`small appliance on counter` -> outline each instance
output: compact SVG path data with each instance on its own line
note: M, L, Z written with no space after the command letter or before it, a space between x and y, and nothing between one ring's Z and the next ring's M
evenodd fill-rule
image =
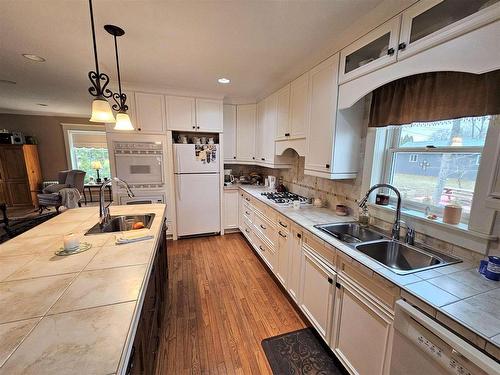
M232 176L232 169L224 169L224 184L226 185L230 185L234 183L235 182L235 178L233 174Z
M275 189L276 187L276 177L271 175L270 174L267 178L269 188L271 189Z

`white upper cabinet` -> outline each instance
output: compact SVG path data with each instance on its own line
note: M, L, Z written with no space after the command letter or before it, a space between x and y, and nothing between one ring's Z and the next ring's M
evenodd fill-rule
M135 95L136 124L133 124L135 129L140 132L157 133L165 131L165 105L164 96L160 94L155 94L136 92Z
M254 143L255 143L254 154L254 161L260 160L261 156L263 152L263 139L265 136L264 130L265 128L265 117L266 113L265 100L263 100L256 104L256 123Z
M355 178L358 170L358 162L360 158L360 147L361 133L363 126L363 119L364 101L360 101L346 111L337 112L338 74L339 54L336 54L314 68L310 72L310 106L309 123L306 141L306 150L304 174L331 179L346 179Z
M260 154L256 155L258 160L264 163L274 163L275 151L275 140L273 136L276 132L278 99L276 93L264 99L264 120L260 127L260 136L258 140L261 145Z
M401 16L397 16L381 25L344 49L340 53L340 67L339 82L343 83L355 78L373 71L382 67L396 62Z
M187 131L221 132L223 127L223 105L221 100L205 99L201 99L189 97L167 96L167 116L168 130Z
M286 85L285 87L280 90L276 93L277 99L277 113L276 136L276 140L280 140L287 139L290 135L290 119L289 115L290 109L290 85Z
M221 100L203 99L196 99L196 130L206 132L221 132L223 128L223 105Z
M494 2L490 0L478 0L462 2L458 5L456 0L421 0L403 12L402 17L402 23L398 51L398 61L411 56L421 51L456 37L495 20L500 17L500 2Z
M224 143L224 161L232 161L236 160L236 128L237 124L236 113L236 105L223 105L223 121Z
M337 74L339 59L339 55L337 54L310 70L310 95L311 107L310 112L309 127L306 139L306 146L305 169L315 171L329 173L332 154L332 143L336 117L337 87Z
M304 138L306 135L306 131L309 118L309 73L305 73L290 84L290 118L289 138L291 139Z
M256 104L251 104L249 105L238 105L236 117L237 119L237 144L236 148L237 152L237 161L251 161L255 160L255 140L256 118Z
M166 100L167 102L167 125L168 130L191 131L196 131L195 112L195 99L189 97L167 96Z

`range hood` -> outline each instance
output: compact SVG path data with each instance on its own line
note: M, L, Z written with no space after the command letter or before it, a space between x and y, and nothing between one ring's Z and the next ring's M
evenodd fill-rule
M306 142L305 138L300 138L302 139L283 140L277 141L275 143L275 151L276 155L283 155L287 150L291 149L295 151L299 156L305 156L306 150Z

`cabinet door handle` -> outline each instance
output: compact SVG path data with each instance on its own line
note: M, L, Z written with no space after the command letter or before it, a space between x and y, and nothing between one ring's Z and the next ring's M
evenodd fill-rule
M286 138L287 137L290 136L290 133L285 133Z
M286 235L285 235L280 231L278 232L281 237L286 238L287 238Z
M398 46L398 50L404 50L406 47L406 43L404 42L400 43Z
M299 233L297 233L297 236L298 238L302 238L302 235Z
M251 232L247 229L245 229L246 234L247 233L249 233Z
M251 214L247 211L244 212L248 215L249 215Z
M390 56L394 55L395 51L394 48L389 48L387 52L387 55L391 55Z
M193 129L196 129L196 126L192 126Z
M341 289L341 284L337 282L336 283L336 287L337 289Z
M233 159L236 159L236 156L233 156Z
M261 224L260 223L260 227L264 230L268 229L267 228Z
M262 161L265 161L265 158L261 158Z
M259 249L264 252L265 252L265 249L261 246L259 244Z
M255 160L255 157L252 157L253 160Z
M330 164L326 164L325 167L329 169L330 168Z
M280 221L279 222L279 223L282 227L287 228L287 225L283 223Z
M330 277L328 277L328 282L331 284L333 284L333 279Z
M249 203L250 199L249 198L245 197L245 201L246 199Z

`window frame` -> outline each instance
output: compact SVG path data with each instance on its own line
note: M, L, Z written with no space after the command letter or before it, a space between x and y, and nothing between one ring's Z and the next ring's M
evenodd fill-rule
M436 153L440 154L449 153L479 153L480 160L485 146L452 146L446 147L442 146L426 147L400 147L399 143L402 129L400 125L386 128L386 138L384 152L384 157L381 176L384 183L392 184L391 178L393 173L395 157L396 153ZM431 212L442 216L443 209L438 206L419 203L402 199L402 205L403 209L412 210L420 212L425 212L426 207L429 207ZM461 222L468 225L470 217L470 213L463 211ZM396 200L392 195L390 198L390 204L396 206ZM475 198L475 188L474 190L472 200ZM478 164L478 171L481 165ZM472 209L472 201L471 203L471 211Z

